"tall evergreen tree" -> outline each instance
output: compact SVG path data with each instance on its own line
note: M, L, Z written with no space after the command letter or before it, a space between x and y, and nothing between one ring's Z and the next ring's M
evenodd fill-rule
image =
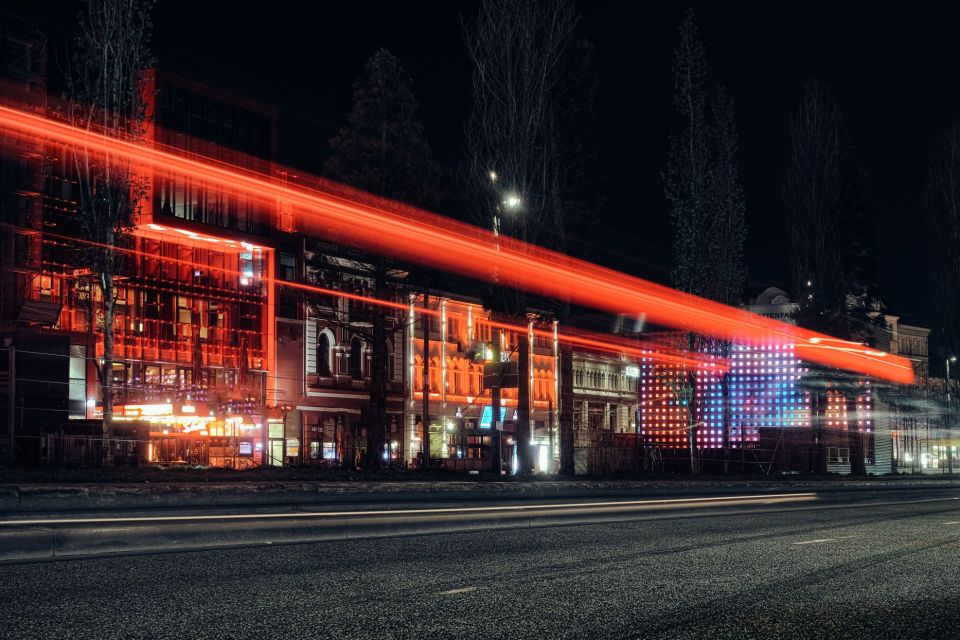
M960 355L960 258L960 163L960 119L956 119L948 129L940 133L932 145L929 156L929 167L923 202L929 237L930 284L938 325L934 328L947 356ZM952 388L958 389L955 381Z
M418 105L413 92L413 83L396 56L381 47L368 61L354 85L354 104L345 124L331 141L331 155L323 168L326 177L377 195L425 208L435 208L440 198L440 171L425 135L424 127L417 115ZM363 311L367 322L357 322L360 318L348 317L345 323L349 331L359 335L371 350L369 406L363 418L367 434L365 468L381 467L385 442L386 406L389 367L388 339L388 313L383 306L373 305ZM381 253L353 262L351 270L372 282L372 295L381 300L391 296L391 278L397 267Z
M876 328L884 323L882 314L877 313L879 301L877 254L865 173L857 160L849 133L844 125L840 109L827 90L814 81L806 86L799 108L791 118L783 181L783 205L788 236L791 273L795 292L799 295L800 309L796 321L803 326L847 339L868 343L873 341ZM813 367L803 382L813 398L815 429L824 428L827 389L839 391L847 398L848 415L856 415L856 397L861 392L859 378ZM848 432L852 475L865 475L864 436L851 427ZM816 463L821 466L822 453Z
M737 159L739 140L736 130L733 101L722 87L710 89L707 79L706 50L700 39L693 10L689 8L679 29L679 41L674 53L674 103L681 125L670 139L670 148L665 175L665 194L671 206L671 216L675 229L675 259L673 277L675 286L681 290L731 305L739 304L744 280L743 249L746 234L744 193L740 183ZM696 371L690 370L668 376L676 401L685 407L687 436L692 473L699 471L696 449L696 433L699 427L696 394ZM683 350L704 350L721 355L727 354L728 345L691 334L677 337L676 348ZM722 393L727 394L726 377L721 380ZM724 433L730 432L725 424Z
M692 9L688 9L680 29L674 60L674 104L682 126L670 137L670 149L665 176L665 194L671 205L671 216L675 229L675 263L673 273L674 284L681 290L729 304L738 304L742 291L744 272L742 257L746 231L744 216L745 202L737 165L738 140L732 101L722 87L710 92L707 81L705 48L700 40Z
M868 340L870 336L871 315L879 299L877 247L865 173L857 158L839 107L825 88L814 80L806 87L799 107L791 119L783 180L783 204L788 241L791 276L795 293L801 305L798 321L805 326L848 338Z

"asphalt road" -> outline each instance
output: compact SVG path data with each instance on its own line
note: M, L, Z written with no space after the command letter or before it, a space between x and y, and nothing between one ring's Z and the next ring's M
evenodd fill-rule
M937 492L950 500L925 501L921 493L874 495L864 504L859 496L825 504L737 509L719 514L698 512L658 514L633 522L116 557L0 566L0 638L537 638L960 638L960 500L960 492Z

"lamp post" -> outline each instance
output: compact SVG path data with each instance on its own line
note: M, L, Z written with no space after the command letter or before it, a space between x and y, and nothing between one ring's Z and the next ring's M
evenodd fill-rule
M640 419L641 413L639 408L640 396L640 367L637 365L627 365L624 372L626 377L633 380L635 384L637 407L634 411L634 449L636 465L638 474L642 469L641 451L640 440Z
M949 433L951 426L951 407L950 384L950 363L957 360L957 356L952 356L945 359L946 367L946 401L945 424L946 430L948 434L945 448L948 461L948 466L949 472L952 476L953 470L953 458L951 438L949 437Z
M946 398L949 407L950 399L950 362L956 362L957 358L955 355L950 357L946 358Z

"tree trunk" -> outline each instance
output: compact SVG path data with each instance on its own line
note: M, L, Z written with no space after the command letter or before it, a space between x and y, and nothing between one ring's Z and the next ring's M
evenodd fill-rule
M855 387L847 392L847 423L848 441L850 460L850 476L867 476L865 461L865 455L863 443L863 434L858 430L857 419L858 416L856 395L858 390Z
M379 469L383 464L383 456L385 441L385 425L387 417L386 407L387 399L387 386L389 371L386 338L386 308L374 304L372 322L372 352L369 395L369 406L366 416L367 446L364 467L368 469ZM379 300L384 299L386 295L386 267L382 258L379 258L376 268L374 297Z
M699 466L697 458L696 441L697 418L696 411L696 370L686 372L684 382L685 388L683 396L686 402L688 425L688 442L690 458L690 470L692 475L697 475L699 472ZM687 352L692 354L696 352L696 336L690 332L687 337Z
M518 462L519 466L518 475L526 475L531 473L533 469L533 462L531 452L530 397L530 354L531 348L528 332L519 335L518 354L518 406L516 427L517 431Z
M559 417L560 471L561 475L574 475L575 470L574 457L574 406L573 363L573 350L571 346L565 344L560 347L560 412Z
M100 279L100 284L103 301L103 340L104 348L101 368L102 374L102 400L103 404L102 421L102 448L104 457L109 455L108 440L112 430L113 406L113 383L112 378L114 351L114 334L113 330L114 308L114 290L112 273L106 268Z
M421 314L421 319L423 350L422 370L423 378L422 405L422 440L421 469L425 471L429 469L430 455L429 428L430 398L430 380L429 376L430 370L430 323L428 311L429 307L429 292L425 291L423 299L424 310Z

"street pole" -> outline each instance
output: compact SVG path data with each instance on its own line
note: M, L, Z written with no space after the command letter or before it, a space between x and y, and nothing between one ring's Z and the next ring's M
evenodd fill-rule
M946 366L946 399L945 422L945 428L947 435L946 445L945 445L948 462L948 473L952 475L953 471L952 439L951 430L951 412L950 377L950 361L956 361L956 356L945 358Z
M946 364L946 397L948 408L951 399L950 392L950 364L951 360L956 360L956 356L952 358L948 358L945 360Z
M430 391L429 368L429 347L430 339L429 332L430 328L429 313L429 292L425 289L424 296L424 307L421 317L423 348L423 360L422 364L423 380L422 413L422 425L423 429L421 447L422 445L422 470L426 471L429 467L429 458L430 454L429 443L429 420L430 402L429 397Z
M500 431L501 395L500 380L491 390L491 432L494 442L492 442L493 458L493 471L500 476L502 463L502 432ZM500 338L494 331L494 336L492 342L492 361L496 367L502 367L500 352Z
M639 409L635 409L635 455L638 475L643 470L642 467L643 460L641 458L640 431L640 417L641 413Z
M15 429L16 407L16 363L15 348L11 339L8 349L9 362L8 364L9 396L8 434L9 440L9 463L12 468L15 463Z

